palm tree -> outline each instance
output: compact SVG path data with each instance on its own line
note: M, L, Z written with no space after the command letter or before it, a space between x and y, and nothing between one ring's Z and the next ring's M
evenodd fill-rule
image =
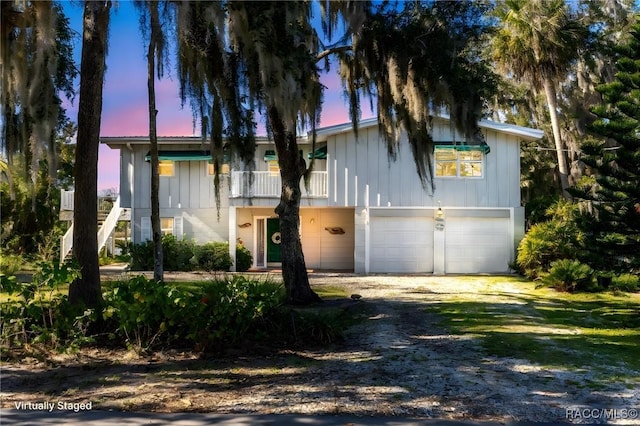
M495 11L500 23L492 42L492 55L496 63L508 78L513 78L527 83L536 91L544 91L548 107L556 153L562 193L565 198L570 198L567 188L569 187L567 161L561 135L558 113L557 86L580 55L580 49L584 47L588 33L586 27L572 17L568 5L562 0L505 0L497 4Z
M78 127L75 166L74 222L73 241L73 257L79 262L82 276L69 286L69 299L71 303L96 308L102 301L97 246L97 168L102 105L102 97L107 47L107 39L111 2L86 0L84 4L82 45L80 79L80 93L78 109Z

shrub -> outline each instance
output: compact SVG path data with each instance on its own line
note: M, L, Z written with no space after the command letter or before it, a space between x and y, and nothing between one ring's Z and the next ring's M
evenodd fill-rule
M193 266L190 261L194 255L195 243L190 240L178 240L174 235L169 234L162 236L163 258L163 266L166 271L188 271L193 270Z
M252 265L253 258L251 252L243 244L239 243L236 246L236 271L240 272L244 272L248 270Z
M190 271L194 269L212 271L228 271L232 263L227 242L213 242L202 245L196 245L192 240L178 240L172 235L166 235L162 237L163 253L163 267L165 271ZM150 240L139 244L130 245L131 261L131 270L138 271L153 270L153 244ZM250 253L249 254L249 264L251 264Z
M228 271L232 264L232 260L229 253L229 247L228 243L218 242L212 242L199 246L195 246L193 251L194 255L191 262L200 270L213 271Z
M70 305L67 295L62 292L76 278L80 276L79 269L74 265L42 262L31 282L20 282L14 277L0 274L0 285L2 291L12 296L2 307L2 315L0 319L0 336L4 345L11 346L37 343L44 344L53 349L73 349L92 340L88 335L88 328L94 319L94 312L90 310L80 310Z
M632 292L637 292L640 288L640 277L637 275L625 273L617 276L613 276L611 285L610 289L614 290Z
M180 333L175 331L181 329L182 313L191 311L195 305L194 300L189 301L188 294L170 285L156 282L143 276L138 276L125 281L118 282L109 290L103 294L105 305L102 318L113 323L117 334L124 338L126 344L140 350L146 350L159 341L169 342L175 333L178 338Z
M585 236L578 225L578 206L563 201L555 204L548 209L547 213L550 218L547 222L542 222L532 226L518 246L517 265L529 278L536 278L548 270L553 262L560 259L573 259L582 257Z
M20 256L16 255L6 254L5 251L0 249L0 273L10 276L21 270L24 260Z
M543 277L543 283L562 291L567 291L571 292L591 289L591 284L593 271L589 266L582 263L577 260L561 259L552 263L549 272Z
M201 316L193 321L191 333L196 339L201 347L214 347L218 345L233 344L250 335L254 337L264 333L270 319L279 307L284 304L286 296L283 285L268 278L261 280L252 280L240 275L233 276L208 282L203 288L202 302L206 307Z
M255 337L265 333L276 309L284 303L285 295L282 284L269 280L254 281L238 275L203 283L201 287L192 288L178 287L164 283L158 283L141 276L117 283L103 295L105 302L104 319L112 322L116 333L130 346L139 350L146 350L159 345L194 344L200 349L211 348L220 348L237 343L245 338Z
M130 266L132 270L136 271L153 270L153 261L154 257L153 250L153 244L150 240L145 242L136 244L131 244L129 249L131 256L131 262Z

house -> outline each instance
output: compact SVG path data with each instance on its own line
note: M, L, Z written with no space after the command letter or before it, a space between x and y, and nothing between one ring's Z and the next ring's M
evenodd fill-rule
M419 180L408 144L400 141L397 160L390 160L374 119L362 120L357 140L350 123L322 128L317 131L316 162L307 187L303 187L300 215L302 244L307 266L311 269L352 271L358 273L507 273L517 245L524 233L524 212L520 198L520 141L541 139L543 131L484 120L479 123L487 144L473 146L465 143L444 115L433 119L435 191L425 191ZM280 263L279 224L274 211L280 196L280 178L274 144L265 137L257 141L255 169L251 174L232 162L223 166L219 211L215 204L213 170L207 146L197 137L162 137L158 139L160 163L160 211L162 231L203 243L210 241L241 241L252 252L255 269L274 267ZM103 137L101 142L120 151L120 206L130 210L133 243L151 239L151 226L149 142L147 137ZM304 158L311 158L311 137L300 137L299 142Z

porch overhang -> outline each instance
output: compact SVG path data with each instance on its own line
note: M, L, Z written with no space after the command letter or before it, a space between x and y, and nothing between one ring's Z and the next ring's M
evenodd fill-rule
M159 161L210 161L212 158L210 151L159 151L158 156ZM145 161L149 162L151 158L150 152L145 155Z

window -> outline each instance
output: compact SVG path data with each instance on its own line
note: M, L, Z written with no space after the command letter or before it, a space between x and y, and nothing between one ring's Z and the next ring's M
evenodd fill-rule
M457 177L478 178L483 176L483 162L484 154L482 150L472 149L465 147L455 149L453 146L440 147L436 146L435 151L435 177Z
M207 172L209 176L211 176L215 175L215 171L214 164L210 162L209 162L207 166ZM222 164L221 169L221 174L229 174L230 168L229 164L224 163L226 164Z
M170 160L160 160L159 163L159 175L162 176L174 176L174 162Z
M280 171L279 164L277 160L272 160L268 162L269 171L272 176L278 176L280 175Z
M160 218L161 234L164 235L171 235L173 234L174 226L174 218L171 217L167 218Z

